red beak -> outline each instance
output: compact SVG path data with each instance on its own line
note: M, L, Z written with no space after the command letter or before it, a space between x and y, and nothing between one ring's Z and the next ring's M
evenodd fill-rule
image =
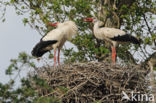
M48 23L48 25L55 27L56 27L58 23Z
M82 22L93 22L93 19L91 18L82 18L86 20Z

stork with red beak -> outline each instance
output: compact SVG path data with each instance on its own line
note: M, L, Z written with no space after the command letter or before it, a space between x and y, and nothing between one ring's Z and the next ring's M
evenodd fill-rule
M33 56L40 57L48 51L52 50L53 48L54 50L54 66L56 66L56 49L58 49L58 55L57 60L59 65L60 63L60 51L62 47L66 41L71 39L72 37L73 36L77 34L78 29L76 24L74 23L76 22L70 21L66 21L63 23L47 23L52 26L57 27L57 28L52 30L46 34L46 35L42 37L39 43L37 43L37 45L33 48L32 53Z
M93 31L96 38L101 40L105 40L111 43L112 47L112 56L113 64L115 64L116 56L116 48L118 44L122 43L126 43L130 42L136 44L140 44L140 40L139 40L133 36L127 34L126 32L119 29L114 28L104 27L104 23L103 22L96 19L90 18L83 18L86 20L83 22L92 22L94 24Z

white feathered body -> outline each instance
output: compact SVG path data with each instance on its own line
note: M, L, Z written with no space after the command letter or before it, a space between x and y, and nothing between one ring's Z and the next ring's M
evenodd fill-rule
M57 28L52 30L46 34L46 35L42 37L39 43L38 42L34 48L33 47L32 54L33 56L40 57L45 53L50 50L58 48L60 50L64 44L66 40L70 40L72 37L72 36L77 34L78 29L76 25L73 21L65 21L67 22L57 24Z
M52 48L62 48L62 47L66 41L66 40L70 40L72 37L73 36L77 34L78 29L76 25L73 21L67 21L63 23L60 23L58 24L56 29L53 30L48 33L47 32L47 36L46 34L42 39L44 41L53 40L57 40L58 42L52 45Z
M139 41L134 37L130 35L126 34L126 32L119 29L106 27L99 27L102 26L104 23L101 21L96 21L94 24L93 30L94 32L95 37L99 39L108 41L109 42L114 46L117 46L119 42L120 43L131 42L135 44L139 44Z
M101 40L105 40L114 44L115 45L117 45L117 42L116 41L112 41L111 38L112 38L119 35L121 35L119 36L123 35L127 34L123 31L119 29L112 28L106 27L99 28L99 26L103 25L103 22L99 21L98 21L96 22L95 22L93 30L94 32L95 37Z

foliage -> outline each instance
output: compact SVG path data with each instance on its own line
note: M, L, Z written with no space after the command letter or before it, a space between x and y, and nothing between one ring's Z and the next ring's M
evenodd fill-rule
M16 89L14 89L16 81L16 77L17 79L21 70L30 68L35 70L36 67L34 62L32 60L33 58L24 52L20 52L18 57L17 59L13 59L12 58L11 63L6 71L6 75L13 76L15 77L8 82L10 83L4 84L0 83L0 103L31 103L29 102L38 103L59 103L61 102L57 99L53 97L42 97L38 96L38 92L34 90L36 89L32 87L32 82L33 80L35 85L36 84L39 88L44 89L51 91L52 91L51 87L49 87L46 81L37 77L35 74L31 80L29 76L29 75L26 77L21 79L21 87ZM15 74L17 75L12 75Z
M21 68L25 66L26 67L28 68L33 67L35 68L35 65L33 61L30 60L34 58L33 57L28 55L24 52L20 52L22 53L19 53L19 55L17 59L12 59L10 60L11 64L9 65L7 70L6 71L7 76L8 75L12 75L14 71L17 72L17 70L21 71Z
M134 34L143 41L141 47L134 45L120 45L118 48L117 55L119 59L125 62L136 63L138 59L134 56L139 50L140 57L139 57L142 61L146 59L150 54L149 47L151 48L156 46L156 33L154 21L155 21L156 1L154 0L10 0L6 1L0 1L1 16L0 19L5 23L5 13L8 6L14 7L17 14L18 15L23 17L23 24L28 25L37 30L41 36L42 35L54 28L48 27L47 22L55 22L57 21L62 22L66 20L71 20L75 21L79 28L79 33L71 42L77 47L77 51L75 48L68 49L64 49L63 51L65 58L65 62L78 62L91 61L95 60L100 61L105 60L105 59L111 51L110 46L107 42L102 41L95 38L92 31L93 25L89 23L82 22L82 18L87 17L92 17L94 16L101 20L105 22L105 26L109 27L113 27L120 28L126 31L130 34ZM8 102L8 103L13 101L18 103L32 102L38 103L43 102L48 103L57 102L59 103L60 101L54 97L52 98L46 97L40 98L34 88L30 84L29 77L21 80L22 84L21 88L14 90L13 87L15 84L15 79L20 74L18 74L7 84L0 84L0 101L4 102ZM36 68L35 64L32 59L34 58L24 53L20 53L18 59L12 59L11 63L5 73L10 76L20 72L24 68ZM40 87L46 88L51 91L46 82L40 78L34 77L35 83Z

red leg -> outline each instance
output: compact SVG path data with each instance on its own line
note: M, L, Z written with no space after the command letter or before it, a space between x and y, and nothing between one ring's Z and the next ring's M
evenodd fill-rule
M60 49L58 49L58 54L57 59L59 65L60 63Z
M116 48L114 48L114 53L116 59Z
M113 46L112 49L112 59L114 65L115 63L116 51L116 50Z
M54 66L56 66L56 49L54 49Z
M112 46L112 61L113 59L114 54L113 56L114 51L114 48Z
M116 64L116 48L114 46L114 60Z

